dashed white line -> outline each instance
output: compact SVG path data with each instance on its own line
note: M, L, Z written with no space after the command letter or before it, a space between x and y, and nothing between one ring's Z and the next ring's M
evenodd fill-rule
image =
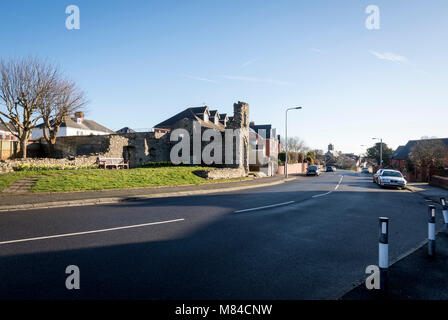
M312 198L315 198L324 196L332 193L334 191L329 191L329 192L322 194L320 194L312 196Z
M328 192L323 194L320 194L312 196L312 198L315 198L324 196L332 193L333 191L338 190L339 187L342 182L344 176L341 176L340 180L339 181L334 190Z
M290 202L286 202L275 204L259 207L247 209L240 210L234 211L234 213L238 213L254 211L259 210L281 206L291 204L297 202L295 201L288 201ZM323 194L320 194L312 196L312 198L315 198L324 196L330 194L334 191L337 190L342 182L344 176L341 176L341 177L337 185L334 190L328 192Z
M288 201L290 202L285 202L276 204L259 207L234 211L234 213L248 212L251 211L260 210L262 209L276 207L291 204L296 202L294 201Z
M39 237L22 239L12 240L0 242L0 245L16 243L33 241L49 239L66 237L82 235L89 234L105 232L120 230L135 228L143 227L148 226L164 224L183 221L186 220L182 218L180 219L170 220L164 221L154 222L142 224L126 226L112 228L95 230L87 231L83 232L71 233Z

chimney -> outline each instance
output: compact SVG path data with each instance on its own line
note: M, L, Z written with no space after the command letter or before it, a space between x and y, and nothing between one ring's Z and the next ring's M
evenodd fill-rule
M81 111L77 111L79 112L75 112L75 117L76 119L80 119L82 121L84 118L84 113Z

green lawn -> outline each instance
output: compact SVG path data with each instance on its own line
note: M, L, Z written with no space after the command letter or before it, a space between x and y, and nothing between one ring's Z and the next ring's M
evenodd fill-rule
M35 192L72 191L113 189L120 188L150 187L153 186L169 186L187 184L198 184L207 182L207 180L195 175L192 171L205 169L201 167L159 167L157 168L140 168L125 170L84 169L82 170L70 170L61 174L57 174L40 178L32 190Z
M162 186L168 186L209 183L217 181L206 180L192 173L197 170L208 170L211 168L198 166L173 166L169 167L140 168L123 170L86 169L70 170L52 170L22 171L9 173L0 175L0 190L2 190L10 185L18 179L26 177L38 177L38 181L31 191L36 192L54 192L73 191L94 190ZM248 178L232 179L233 180L245 180ZM219 182L231 181L231 180L219 180Z
M8 187L16 181L16 180L27 177L33 177L41 175L45 175L54 174L54 172L48 171L21 171L19 172L15 172L3 174L0 174L0 191Z

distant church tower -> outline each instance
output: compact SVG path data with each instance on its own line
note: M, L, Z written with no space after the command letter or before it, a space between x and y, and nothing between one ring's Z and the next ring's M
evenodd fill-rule
M334 145L330 143L328 146L328 151L333 151L334 149Z

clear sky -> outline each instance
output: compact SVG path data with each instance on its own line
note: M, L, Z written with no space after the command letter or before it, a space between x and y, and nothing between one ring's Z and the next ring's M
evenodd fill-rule
M305 1L195 0L161 1L140 0L116 1L110 0L30 1L17 0L0 2L0 56L4 58L36 55L56 61L86 92L90 101L87 117L115 130L125 126L133 128L149 128L187 107L206 104L222 112L233 113L233 103L239 100L250 103L251 120L259 124L271 123L284 135L284 111L286 107L301 105L303 110L289 112L289 135L302 137L310 147L325 149L330 141L338 151L363 153L362 144L373 145L372 137L382 137L392 148L423 136L448 137L448 54L448 1L444 0L371 0ZM365 27L366 7L372 4L380 9L380 30L369 30ZM66 30L66 7L73 4L80 8L80 30Z

